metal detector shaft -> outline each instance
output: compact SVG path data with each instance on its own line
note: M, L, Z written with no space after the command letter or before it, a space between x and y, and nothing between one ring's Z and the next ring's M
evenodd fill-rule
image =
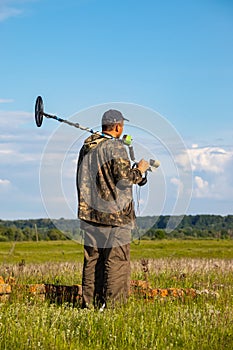
M58 120L56 121L62 122L75 127L78 128L83 129L80 125L79 123L74 123L67 120L61 118L55 115L51 115L44 112L43 111L43 115L48 118Z
M60 122L62 122L69 125L80 129L91 133L94 134L96 134L106 138L113 138L109 135L107 135L103 133L98 131L94 131L94 130L88 127L81 126L79 123L74 123L62 118L58 117L54 115L46 114L48 113L43 113L45 117L54 119Z

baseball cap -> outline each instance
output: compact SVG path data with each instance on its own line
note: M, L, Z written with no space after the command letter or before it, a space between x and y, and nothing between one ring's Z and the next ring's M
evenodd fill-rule
M123 116L121 112L117 110L110 109L103 114L102 119L102 125L108 125L120 123L125 120L126 121L130 121L124 117Z

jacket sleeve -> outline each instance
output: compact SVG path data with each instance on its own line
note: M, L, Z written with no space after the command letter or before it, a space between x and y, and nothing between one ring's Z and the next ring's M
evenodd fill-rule
M115 146L112 150L112 159L111 163L112 171L115 182L115 184L119 186L120 187L125 187L140 183L142 179L142 175L141 171L137 168L131 168L131 163L124 145L118 141L115 141Z

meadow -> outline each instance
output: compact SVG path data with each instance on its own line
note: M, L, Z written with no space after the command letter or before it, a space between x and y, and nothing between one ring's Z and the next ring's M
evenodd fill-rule
M15 295L7 302L0 304L0 349L32 349L61 350L70 349L74 350L99 349L142 349L146 350L185 349L202 350L233 349L233 240L199 240L185 241L175 240L165 241L142 241L138 244L131 243L131 279L147 279L153 288L194 288L197 292L197 296L170 297L158 297L151 299L135 295L131 295L125 305L117 306L113 309L107 309L103 312L92 310L82 310L79 305L75 306L67 304L59 305L50 303L28 295L19 298ZM0 243L0 274L5 278L11 276L19 283L50 283L71 285L81 283L83 246L71 241L64 242L32 242ZM142 259L146 259L148 264L148 274L144 272Z

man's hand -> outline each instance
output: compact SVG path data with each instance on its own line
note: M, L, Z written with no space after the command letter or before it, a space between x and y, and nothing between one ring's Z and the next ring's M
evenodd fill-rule
M143 159L142 159L138 162L137 167L141 172L141 173L145 173L148 169L150 166L148 162Z

